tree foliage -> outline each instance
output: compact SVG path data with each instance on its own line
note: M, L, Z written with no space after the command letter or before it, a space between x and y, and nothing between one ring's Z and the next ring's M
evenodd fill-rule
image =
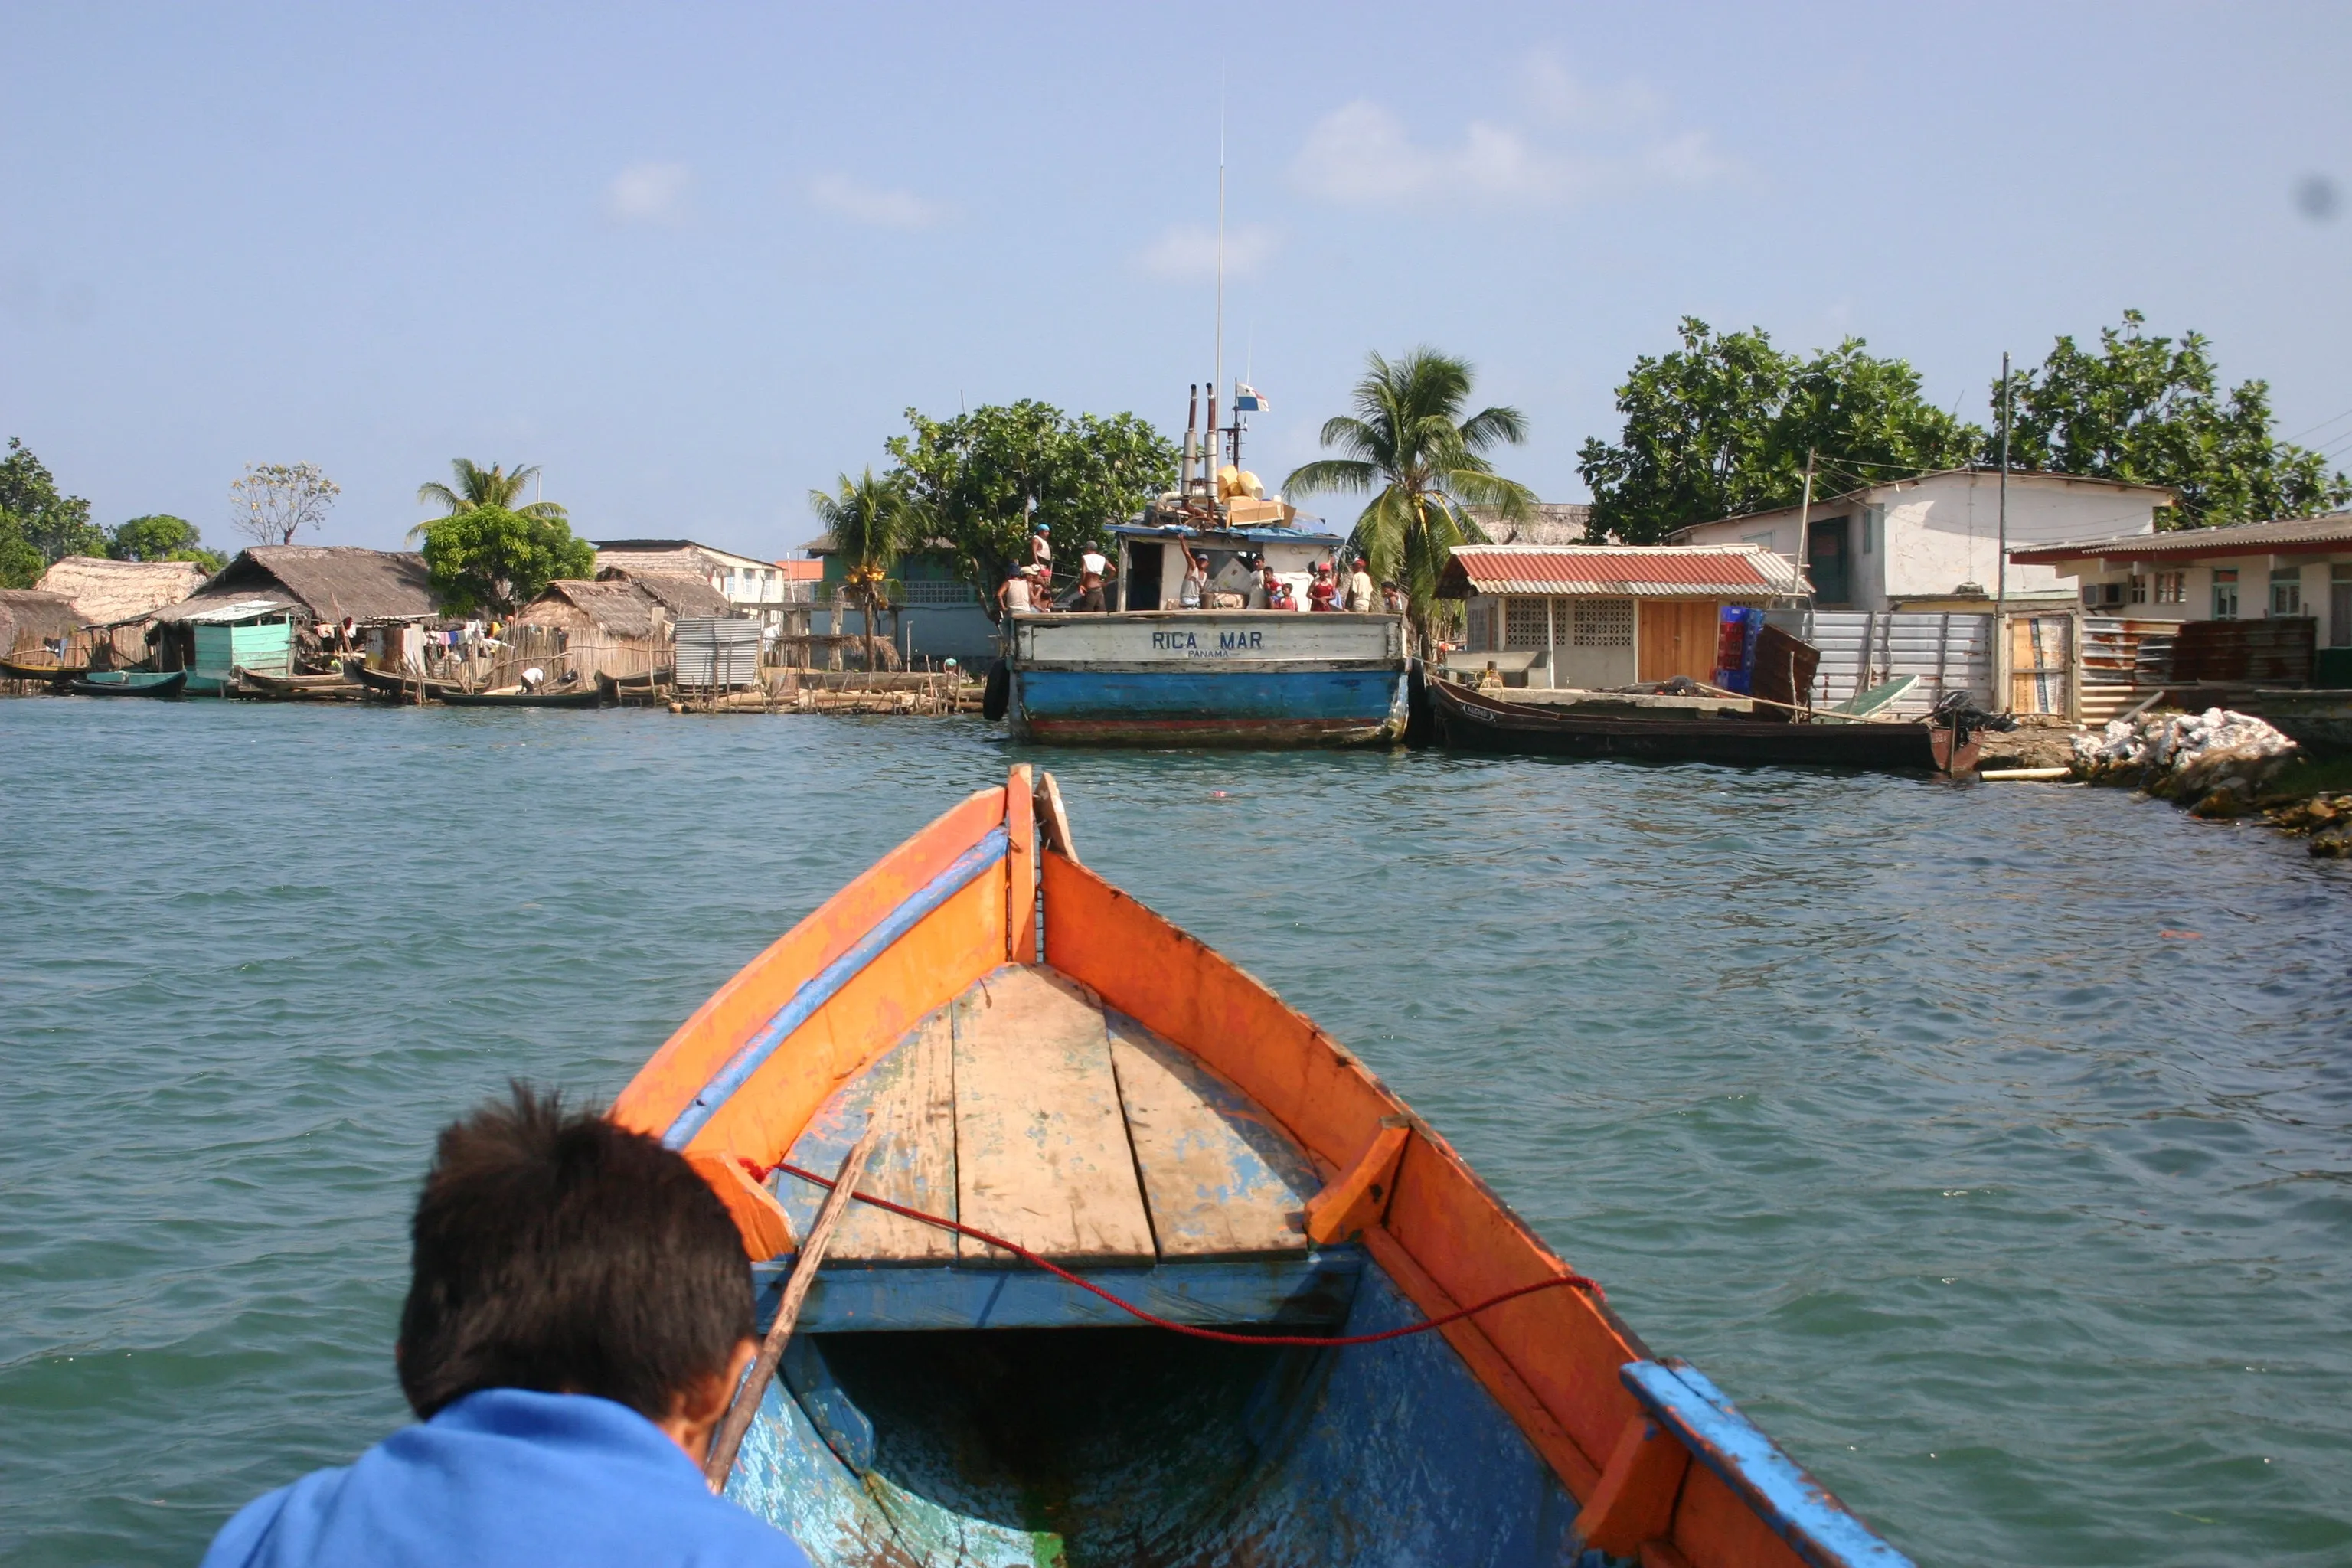
M1685 317L1679 327L1682 347L1659 357L1641 356L1615 396L1623 428L1615 444L1591 437L1580 450L1580 471L1593 492L1592 531L1598 536L1636 543L1656 542L1676 527L1799 502L1809 452L1818 469L1816 492L1832 494L1885 479L1963 466L1976 458L1985 432L1924 401L1917 373L1905 361L1870 355L1864 339L1850 339L1807 360L1775 349L1762 328L1719 334L1702 320Z
M60 493L50 472L19 438L10 437L0 463L0 586L28 587L50 563L69 554L104 554L106 534L89 521L90 504L84 499Z
M811 508L825 529L845 570L845 589L864 606L866 667L870 670L878 668L876 629L884 604L883 585L901 551L919 542L918 518L900 475L877 479L869 467L856 479L840 474L836 492L813 489L809 496Z
M529 516L502 507L482 505L424 524L423 554L437 600L447 614L507 613L539 595L555 578L584 578L594 571L594 550L588 542L575 539L562 519Z
M522 465L509 474L495 463L486 469L465 458L451 460L455 486L433 480L419 487L415 496L419 504L440 507L446 517L485 506L504 509L529 518L567 520L567 510L558 503L541 500L517 505L527 486L541 473L540 465ZM430 524L422 522L410 530L408 537L413 540L422 535Z
M105 552L114 560L142 562L185 561L198 563L208 573L218 573L226 563L222 555L202 546L199 529L187 521L169 514L152 514L126 521L110 531Z
M910 408L905 411L910 431L886 443L903 477L901 482L929 535L950 548L992 617L997 613L991 589L1012 563L1028 560L1026 539L1034 521L1044 521L1060 554L1107 546L1110 524L1139 514L1150 499L1174 485L1178 450L1150 424L1131 413L1073 417L1048 405L1025 399L1011 405L983 405L947 420L933 420Z
M1496 475L1486 453L1497 444L1524 442L1526 420L1517 408L1492 405L1465 418L1474 379L1473 368L1464 360L1422 346L1393 362L1373 352L1353 393L1354 414L1334 416L1322 426L1319 444L1347 455L1308 462L1289 475L1282 489L1293 497L1322 491L1372 495L1356 521L1355 539L1376 574L1404 588L1418 642L1425 651L1433 637L1439 580L1455 546L1486 537L1466 508L1488 507L1505 520L1520 521L1531 516L1536 499L1525 487Z
M2222 395L2208 338L2192 331L2177 339L2146 334L2144 314L2126 309L2120 326L2102 329L2097 352L2085 351L2072 336L2060 336L2039 370L2021 368L2012 372L2011 459L2013 465L2173 488L2180 497L2177 507L2158 515L2160 526L2179 527L2298 517L2352 500L2352 486L2341 472L2330 473L2323 454L2274 438L2266 382L2250 379ZM1984 460L1999 462L1998 434L1985 443ZM2002 389L1996 378L1991 394L1997 408Z
M235 527L260 544L290 544L303 529L320 526L341 488L312 463L247 465L245 474L231 485Z

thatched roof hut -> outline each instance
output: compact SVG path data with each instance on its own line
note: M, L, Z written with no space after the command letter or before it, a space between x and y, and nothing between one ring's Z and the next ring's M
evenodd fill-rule
M601 637L647 638L660 634L667 618L664 606L636 583L628 581L556 580L514 616L517 626L536 626Z
M598 572L596 581L603 584L622 583L633 584L662 606L671 619L691 616L725 616L733 613L733 605L726 595L700 575L608 565Z
M157 612L157 620L177 622L231 602L271 603L291 612L296 619L332 625L347 617L365 624L428 619L436 613L428 574L421 554L348 546L256 546L243 552L198 592Z
M68 556L49 567L35 587L69 598L84 625L114 626L143 620L153 611L176 603L197 592L207 577L203 566L192 562L132 562L87 556Z
M54 592L29 590L0 590L0 653L15 654L38 651L44 640L68 639L84 622L69 599Z

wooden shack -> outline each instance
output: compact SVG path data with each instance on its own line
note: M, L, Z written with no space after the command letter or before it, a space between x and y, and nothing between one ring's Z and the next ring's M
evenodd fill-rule
M600 673L623 678L672 667L672 626L681 616L726 616L729 607L724 595L698 578L610 571L594 579L556 580L515 616L509 638L519 647L550 661L560 658L564 668L586 680Z
M1440 581L1439 596L1467 601L1465 647L1448 654L1448 668L1474 675L1492 663L1507 685L1559 689L1601 689L1674 679L1712 679L1717 654L1718 613L1726 605L1769 606L1808 593L1803 576L1788 559L1755 544L1696 546L1483 545L1457 547Z
M82 621L69 600L60 594L27 589L0 591L0 656L26 664L57 663L61 653L71 657L79 652L73 639Z

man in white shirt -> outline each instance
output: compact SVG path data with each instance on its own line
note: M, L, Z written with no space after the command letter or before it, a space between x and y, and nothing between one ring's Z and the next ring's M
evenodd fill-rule
M1031 567L1017 566L1010 569L999 594L1000 605L1003 615L1028 614L1033 610Z
M1374 584L1369 574L1365 559L1360 556L1354 559L1350 573L1346 582L1344 605L1347 611L1354 613L1369 613L1373 607Z
M1107 608L1104 586L1109 565L1108 559L1097 550L1088 549L1081 555L1081 595L1075 608L1083 612L1101 613Z

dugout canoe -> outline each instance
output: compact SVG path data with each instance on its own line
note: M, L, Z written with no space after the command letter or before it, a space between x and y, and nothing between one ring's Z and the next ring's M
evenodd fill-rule
M879 1124L866 1172L848 1207L726 1483L727 1494L789 1532L818 1564L1559 1564L1632 1558L1652 1568L1891 1568L1906 1563L1685 1363L1660 1358L1432 1130L1348 1051L1241 969L1116 889L1078 859L1053 780L1019 766L897 847L723 984L654 1055L614 1103L613 1117L682 1150L726 1203L742 1236L764 1329L843 1154Z
M345 661L344 669L365 689L370 696L395 701L442 700L448 692L463 689L452 684L415 675L373 668L358 659Z
M1436 731L1443 745L1456 751L1663 762L1699 762L1735 766L1807 765L1967 774L1975 771L1980 742L1977 734L1927 721L1797 722L1741 718L1664 716L1626 706L1516 702L1451 681L1431 680L1427 688Z
M366 695L368 689L343 672L284 676L238 668L235 671L234 694L276 700L352 700Z
M524 709L593 709L604 705L608 698L595 682L575 689L560 690L543 689L535 691L520 688L488 691L467 692L446 688L437 694L439 701L454 707Z
M68 689L75 694L97 697L133 697L173 700L183 696L189 676L187 669L164 672L142 671L94 671L67 682Z
M0 658L0 677L27 681L44 681L59 684L89 673L89 664L68 664Z

